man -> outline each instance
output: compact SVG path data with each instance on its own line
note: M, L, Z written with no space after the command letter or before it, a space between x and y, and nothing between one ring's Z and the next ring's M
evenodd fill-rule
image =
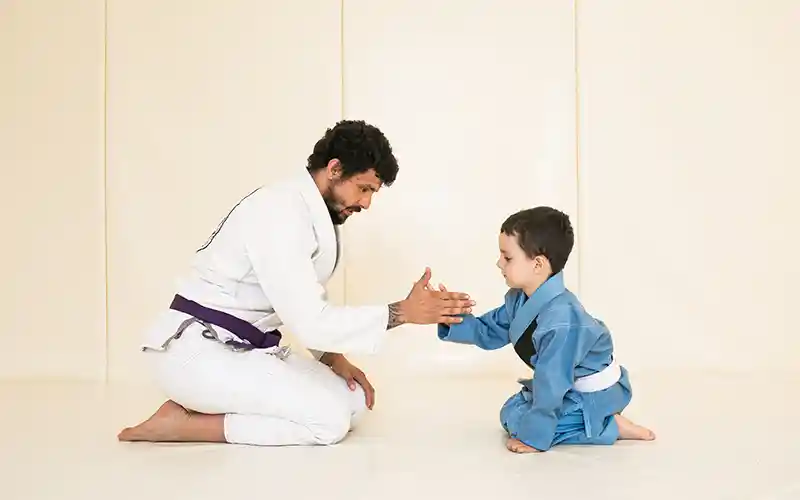
M435 291L429 286L430 272L428 268L406 298L392 304L338 307L328 303L324 286L341 260L339 227L354 213L369 208L374 192L393 183L399 170L389 142L379 129L361 121L343 121L325 132L308 159L307 169L296 178L258 189L239 202L195 255L191 273L181 285L171 305L150 332L143 348L151 360L157 381L169 399L146 421L119 433L121 441L223 442L266 446L335 444L343 439L374 400L374 390L364 374L344 357L345 352L375 353L388 330L405 323L429 324L461 322L457 315L470 313L473 303L466 294ZM314 359L293 354L278 344L282 327L286 325L313 354Z

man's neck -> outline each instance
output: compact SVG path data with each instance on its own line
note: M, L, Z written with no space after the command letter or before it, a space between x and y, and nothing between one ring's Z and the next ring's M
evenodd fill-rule
M315 172L309 172L315 184L321 195L327 191L329 184L329 182L325 175L325 169L322 169Z

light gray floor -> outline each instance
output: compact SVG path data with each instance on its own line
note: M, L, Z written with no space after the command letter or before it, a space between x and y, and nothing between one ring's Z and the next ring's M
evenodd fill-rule
M359 430L337 447L273 449L224 445L161 445L118 443L115 438L118 429L149 415L161 398L146 388L49 383L0 383L2 442L0 450L0 500L112 498L143 500L182 499L204 500L343 499L463 499L518 498L542 500L599 499L800 499L799 375L773 374L636 374L635 403L626 415L655 429L659 439L653 443L621 443L612 447L561 447L545 454L523 456L507 453L497 419L498 406L516 386L513 379L494 377L383 378L372 380L379 389L376 408Z

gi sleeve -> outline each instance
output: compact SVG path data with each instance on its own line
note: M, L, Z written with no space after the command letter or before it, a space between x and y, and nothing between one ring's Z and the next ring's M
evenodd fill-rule
M308 349L313 358L319 361L325 353L325 351L321 351L313 349Z
M575 369L580 357L581 346L579 345L581 336L574 332L567 326L563 326L548 330L538 338L537 355L532 384L532 401L525 404L528 408L513 413L514 417L507 423L511 436L540 451L546 451L551 448L559 418L559 412L566 394L573 386Z
M471 315L458 315L463 318L463 322L450 325L438 324L438 336L440 340L456 343L474 345L485 350L495 350L501 348L510 343L509 330L511 321L507 311L507 307L503 305L478 317Z
M318 278L312 258L316 243L312 222L305 206L288 202L288 206L277 203L271 214L265 214L256 228L244 223L240 229L246 252L262 289L282 322L316 357L324 352L343 353L351 352L374 353L386 335L389 313L387 305L346 306L335 306L327 302L325 290Z

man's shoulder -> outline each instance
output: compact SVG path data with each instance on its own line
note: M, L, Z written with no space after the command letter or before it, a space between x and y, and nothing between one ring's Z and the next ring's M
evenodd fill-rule
M285 214L288 209L302 209L306 204L302 195L302 188L296 176L294 177L284 177L262 185L254 189L246 196L242 199L241 203L246 209L259 211L263 216L267 216L271 213Z

